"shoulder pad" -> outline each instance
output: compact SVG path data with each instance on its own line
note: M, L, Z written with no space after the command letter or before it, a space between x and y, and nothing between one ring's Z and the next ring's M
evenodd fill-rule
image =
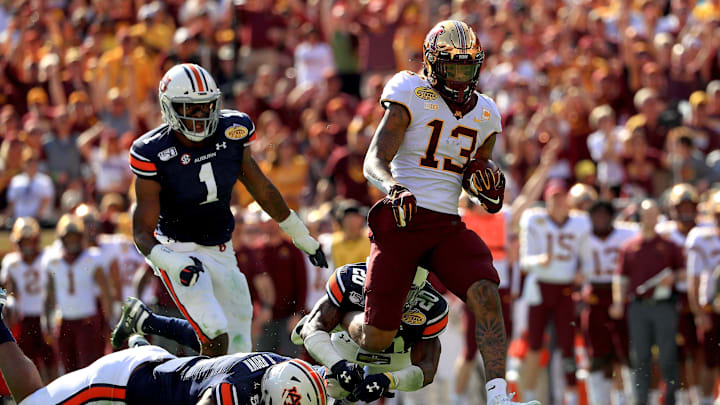
M157 169L156 164L158 160L165 161L177 155L177 151L174 146L168 146L164 141L168 132L169 127L165 124L148 132L133 142L130 151L129 161L131 169L138 177L153 179L157 178Z
M225 138L236 141L244 140L246 145L247 144L254 141L256 136L254 123L246 113L241 112L234 110L221 110L220 121L218 129L223 131Z
M439 94L435 90L431 88L428 82L424 78L409 71L402 71L397 73L388 81L383 90L380 101L383 106L390 102L398 103L406 107L410 113L410 103L414 98L418 98L427 101L435 100L439 98Z
M343 266L335 270L326 283L326 292L331 302L338 307L346 307L351 306L356 307L360 307L364 306L363 291L367 269L365 263L357 263Z

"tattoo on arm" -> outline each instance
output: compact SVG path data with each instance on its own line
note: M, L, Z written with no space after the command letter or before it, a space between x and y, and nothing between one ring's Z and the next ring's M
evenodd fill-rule
M266 177L253 158L248 147L246 147L244 153L241 174L240 172L239 179L248 191L266 213L276 221L280 222L286 219L290 214L289 209L282 195L272 182Z
M488 280L480 280L472 285L468 291L467 302L475 317L476 323L475 333L477 346L482 355L485 367L486 379L491 380L495 378L504 378L506 369L507 340L500 300L496 283Z
M394 157L403 141L405 132L410 122L410 116L405 106L395 103L390 103L387 108L380 124L379 125L367 152L363 168L365 177L374 185L382 191L387 193L390 187L396 183L390 171L390 162Z

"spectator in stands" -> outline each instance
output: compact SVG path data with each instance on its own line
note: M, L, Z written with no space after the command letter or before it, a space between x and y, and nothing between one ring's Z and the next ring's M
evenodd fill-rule
M354 263L365 262L370 252L370 242L367 237L366 218L365 208L356 201L350 200L339 201L334 211L334 216L337 226L337 230L332 234L331 253L332 260L335 268Z
M307 181L308 177L308 163L306 158L302 154L298 154L297 149L294 143L291 139L287 138L277 143L274 148L267 152L267 160L261 163L261 168L268 178L273 182L284 197L289 207L294 210L299 210L301 205L301 198L308 185Z
M7 215L13 218L26 217L31 217L43 220L47 220L52 212L52 207L54 196L54 189L52 181L46 174L39 172L38 167L39 163L38 159L29 148L25 148L22 152L22 163L23 171L12 178L8 187L7 196L8 202Z
M311 24L307 23L300 28L300 33L302 40L296 47L294 52L295 66L297 76L296 80L297 86L314 86L319 84L323 79L325 73L333 69L333 58L331 49L328 44L322 42L318 30Z

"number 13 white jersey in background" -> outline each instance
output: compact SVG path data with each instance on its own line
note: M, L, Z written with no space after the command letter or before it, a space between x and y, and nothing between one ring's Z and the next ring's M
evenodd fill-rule
M715 281L713 273L720 264L720 231L717 227L705 226L695 226L688 235L685 246L687 257L687 271L689 276L699 277L700 281L698 296L699 301L701 305L707 305L711 302L715 293Z
M454 215L458 215L458 201L462 188L462 174L465 165L489 136L502 131L500 115L493 100L486 96L476 92L478 99L477 105L463 117L458 119L437 92L433 90L426 78L409 71L403 71L396 74L386 85L381 96L381 103L386 106L390 101L406 107L410 115L410 122L398 151L390 165L393 177L401 184L407 187L416 197L418 206L434 211Z
M592 259L589 243L590 226L586 216L571 212L567 220L562 224L557 224L552 221L545 208L531 208L522 214L520 222L520 263L523 270L534 273L539 281L558 284L571 283L579 271L588 274L592 265ZM547 265L542 265L539 259L541 255L547 255L550 259Z
M597 236L591 233L589 237L589 242L592 252L593 264L591 273L587 274L588 282L593 283L611 283L614 274L618 264L619 252L624 243L639 231L639 227L629 223L619 223L614 225L613 231L604 239Z

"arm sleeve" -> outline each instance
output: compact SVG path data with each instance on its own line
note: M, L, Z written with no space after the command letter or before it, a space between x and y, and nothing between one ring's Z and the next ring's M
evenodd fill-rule
M532 243L533 240L537 240L538 236L532 224L533 215L526 211L522 216L519 224L520 232L520 255L520 262L521 268L529 272L533 272L539 269L543 253L541 247L536 243Z
M692 231L686 242L686 249L687 253L686 268L688 275L699 276L702 271L707 268L707 257L699 241L701 240Z
M330 300L333 304L339 308L342 306L344 294L344 289L340 279L339 273L340 269L337 269L332 273L327 282L325 287L327 295Z

